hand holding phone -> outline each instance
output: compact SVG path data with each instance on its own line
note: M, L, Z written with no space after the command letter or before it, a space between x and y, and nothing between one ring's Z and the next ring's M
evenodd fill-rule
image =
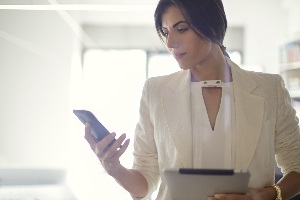
M91 126L91 132L99 141L101 140L110 133L98 120L94 115L93 113L87 110L73 110L73 112L84 125L86 125L88 122ZM109 144L109 146L114 142L113 140L113 142Z
M94 141L92 142L88 140L91 140L86 138L90 145L92 144L91 148L97 156L105 170L106 170L108 174L112 175L116 170L117 166L121 165L119 160L120 156L124 153L128 146L130 141L129 139L125 140L126 138L126 134L122 134L118 139L114 139L113 141L109 143L108 141L106 143L105 141L97 143L96 146ZM73 110L73 113L78 117L81 122L85 125L88 123L90 124L91 132L99 141L103 139L105 137L111 133L97 120L97 119L90 111L84 110ZM116 144L114 145L112 147L112 144ZM108 142L109 144L107 145ZM107 146L102 146L105 145Z

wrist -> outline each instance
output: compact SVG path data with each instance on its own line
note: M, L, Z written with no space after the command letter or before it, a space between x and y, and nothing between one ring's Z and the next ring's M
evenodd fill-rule
M116 177L121 173L122 169L123 168L125 168L119 163L112 166L109 167L111 168L106 169L107 173L111 176L115 178Z
M262 199L278 200L282 200L281 196L281 192L279 187L276 185L274 184L270 186L264 188L264 192L263 196L264 198Z
M281 191L280 187L276 184L274 184L273 183L272 188L274 188L276 192L276 196L275 200L282 200Z

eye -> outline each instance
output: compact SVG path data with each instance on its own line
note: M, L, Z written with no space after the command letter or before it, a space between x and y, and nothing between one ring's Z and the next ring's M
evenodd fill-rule
M168 35L168 31L163 29L161 31L161 35L165 37L169 36Z
M166 32L162 32L162 35L165 37L169 36L168 35L168 33Z
M188 28L180 28L177 30L181 33L183 33L187 31L188 30L190 29Z

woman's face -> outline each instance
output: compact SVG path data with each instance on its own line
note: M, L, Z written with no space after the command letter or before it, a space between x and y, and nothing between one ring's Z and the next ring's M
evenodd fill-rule
M169 50L177 61L181 69L191 69L201 65L208 59L212 49L213 43L205 40L196 33L188 24L186 20L180 10L175 6L170 6L164 13L162 17L162 34L165 38L165 42Z

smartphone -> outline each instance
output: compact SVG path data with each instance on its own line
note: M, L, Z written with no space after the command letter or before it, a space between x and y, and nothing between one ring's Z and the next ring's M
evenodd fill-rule
M98 120L93 113L87 110L73 110L73 112L84 125L86 125L86 123L89 123L91 126L91 132L99 141L101 140L110 133ZM115 141L115 139L113 142L109 144L109 146Z

